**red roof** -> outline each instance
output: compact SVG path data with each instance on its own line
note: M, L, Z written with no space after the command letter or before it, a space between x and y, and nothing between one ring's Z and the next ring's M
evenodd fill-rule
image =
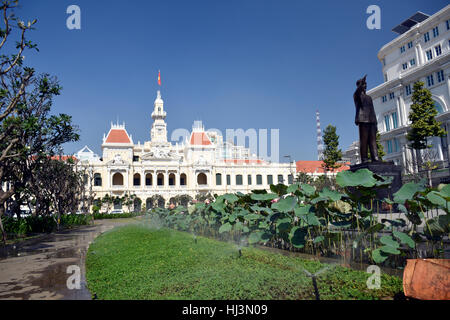
M248 159L224 159L224 162L228 163L243 164L243 163L250 164L261 164L265 162L263 160L255 159L254 160Z
M296 172L315 173L324 173L323 162L324 161L297 161L296 164ZM351 169L350 168L350 167L346 165L342 165L342 166L336 169L329 170L328 172L331 172L335 173L347 170Z
M105 141L105 143L131 143L131 141L125 129L111 129Z
M58 154L57 156L53 156L52 155L51 160L59 160L66 161L70 158L75 161L79 160L74 156L70 156L64 155L60 157Z
M79 160L73 155L61 155L63 156L56 155L48 157L52 160L56 160L67 161L69 158L75 161L75 162ZM33 154L30 158L33 160L35 160L38 158L34 155Z
M212 144L205 132L192 132L190 143L192 145L210 145Z

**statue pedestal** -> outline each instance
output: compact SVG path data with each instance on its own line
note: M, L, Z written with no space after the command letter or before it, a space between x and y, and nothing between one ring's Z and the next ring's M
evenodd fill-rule
M402 167L394 164L393 161L381 162L369 162L353 165L350 166L350 171L354 172L360 169L367 169L377 175L387 177L393 177L392 184L387 188L380 188L377 192L377 200L381 201L385 198L393 199L393 194L399 190L402 186L402 182L401 177ZM386 212L386 210L381 210L381 204L380 206L380 212Z

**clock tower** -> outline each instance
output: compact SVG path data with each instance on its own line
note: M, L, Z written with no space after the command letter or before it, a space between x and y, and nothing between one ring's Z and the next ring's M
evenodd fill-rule
M153 122L151 130L151 143L167 143L167 131L165 119L166 117L166 112L164 111L163 102L161 95L160 90L157 91L157 96L154 102L154 110L151 115Z

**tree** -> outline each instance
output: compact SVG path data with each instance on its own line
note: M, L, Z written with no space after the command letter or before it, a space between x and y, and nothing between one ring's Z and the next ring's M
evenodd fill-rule
M13 30L12 24L17 23L20 41L16 45L16 52L0 55L0 181L8 183L9 189L0 188L0 226L3 236L3 241L7 241L1 218L4 213L6 201L14 195L18 198L25 193L30 191L30 187L36 180L36 175L42 167L42 163L58 151L63 143L78 140L79 136L71 122L71 117L65 114L55 115L49 115L54 96L59 95L61 88L55 78L51 78L48 74L36 76L34 69L23 65L23 53L25 49L37 49L35 44L25 38L27 31L33 29L36 19L26 24L15 17L12 11L18 5L18 1L12 1L4 0L0 5L0 12L3 12L3 23L0 27L0 50L11 46L4 46Z
M66 161L61 157L46 158L42 159L42 165L35 174L36 180L35 186L38 192L51 200L51 210L57 214L54 217L57 223L57 227L59 230L61 214L72 213L76 212L80 204L81 198L77 196L82 192L84 181L82 174L74 170L75 163L72 157L68 157Z
M309 175L305 172L301 171L297 174L297 182L305 184L310 184L312 183L314 179Z
M408 146L416 151L417 165L418 172L420 170L421 162L421 150L428 149L433 146L428 144L429 137L441 137L446 135L446 131L441 127L441 123L435 120L435 118L438 113L434 104L430 91L424 87L424 82L418 81L413 85L412 103L409 115L409 119L411 122L410 129L407 135L407 138L410 143ZM429 185L431 186L431 171L435 166L433 161L427 160L422 166L427 172Z
M109 213L114 200L109 194L106 194L101 200L103 204L106 204L106 212Z
M323 165L325 172L338 168L342 165L338 162L342 160L342 151L339 147L339 137L336 133L336 128L330 124L325 128L323 139L325 147L323 153Z

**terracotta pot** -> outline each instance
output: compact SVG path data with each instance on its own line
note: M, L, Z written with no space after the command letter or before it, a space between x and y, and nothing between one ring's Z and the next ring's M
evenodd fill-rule
M403 287L405 296L425 300L450 300L450 259L408 259L403 275Z

